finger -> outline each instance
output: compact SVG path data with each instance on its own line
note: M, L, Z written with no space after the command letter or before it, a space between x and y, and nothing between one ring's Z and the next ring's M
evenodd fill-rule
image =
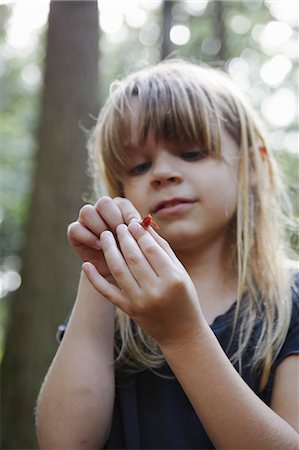
M95 236L100 236L101 232L108 229L108 227L106 223L95 208L95 207L89 204L85 204L81 209L79 213L79 217L78 221L83 225L88 228L91 232L95 234Z
M96 202L95 207L96 210L100 216L112 231L115 232L116 227L120 224L124 222L124 220L120 209L117 204L113 200L113 199L107 196L102 197Z
M93 264L89 262L85 262L82 266L82 269L86 275L89 281L95 289L113 304L126 312L128 309L129 304L127 299L118 287L111 283L106 279L100 275Z
M161 236L150 226L145 230L153 237L153 238L159 245L167 254L171 259L171 260L177 264L178 262L181 264L178 259L176 255L167 241ZM129 227L129 231L133 230L132 229L130 225Z
M108 267L113 277L119 286L129 297L133 298L139 296L140 289L137 281L134 277L129 268L116 243L115 239L113 235L110 231L104 231L100 237L102 248L105 258Z
M68 226L67 233L68 238L70 242L73 246L83 245L97 250L101 249L101 243L99 238L93 233L79 222L74 222Z
M158 275L158 276L163 277L169 275L169 271L174 268L174 262L170 256L159 244L148 231L143 228L139 223L135 222L131 222L128 227L128 229L138 244L146 258L147 258L150 264Z
M128 224L133 220L141 221L141 216L140 214L134 206L128 199L121 197L117 197L113 199L115 203L119 208L122 214L123 219L124 223Z
M142 251L138 244L130 232L125 224L120 224L116 229L118 241L120 246L121 251L130 270L134 277L137 281L140 286L144 287L148 286L151 287L157 280L157 275L154 269L150 264L150 263L142 252Z
M179 260L178 259L175 253L167 241L155 231L152 227L148 227L147 230L150 234L155 240L163 249L169 256L172 260L172 261L176 262Z

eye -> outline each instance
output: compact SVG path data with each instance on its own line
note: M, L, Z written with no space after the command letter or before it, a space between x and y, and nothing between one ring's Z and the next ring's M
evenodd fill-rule
M137 165L130 169L129 168L128 174L131 176L136 176L140 175L144 173L150 168L151 164L150 162L144 162L142 163Z
M180 158L187 161L196 161L204 158L208 156L206 152L197 150L193 150L191 151L185 151L181 153L180 154Z

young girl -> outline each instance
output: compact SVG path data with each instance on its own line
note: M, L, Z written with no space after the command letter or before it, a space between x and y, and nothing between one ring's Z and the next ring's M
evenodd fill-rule
M68 238L84 262L76 300L62 340L39 395L37 410L37 430L40 448L63 449L284 449L299 449L298 377L299 361L298 282L287 261L287 242L284 231L289 204L277 167L256 117L240 94L224 75L212 69L176 60L161 63L154 67L141 70L116 83L100 115L91 140L96 175L104 177L110 197L104 195L93 205L85 205L80 211L78 220L68 227ZM160 230L141 225L141 220L150 213Z

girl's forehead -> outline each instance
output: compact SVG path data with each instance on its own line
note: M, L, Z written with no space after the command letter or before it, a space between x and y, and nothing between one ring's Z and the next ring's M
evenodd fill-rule
M149 117L146 105L137 98L133 97L126 109L122 117L119 131L121 132L124 149L128 149L133 152L150 149L157 146L175 149L183 144L193 145L195 142L198 144L205 139L197 131L197 136L190 137L183 128L180 129L174 117L171 117L170 110L167 115L167 119L161 115L158 117Z
M126 107L122 113L119 125L120 125L120 131L123 136L123 140L124 148L132 148L137 147L140 143L140 132L141 124L145 119L145 113L144 108L138 98L132 97Z
M140 143L140 125L141 113L143 116L140 106L139 107L135 106L132 112L130 112L128 118L126 126L127 130L126 131L125 143L131 147L137 147ZM139 116L140 118L137 117Z

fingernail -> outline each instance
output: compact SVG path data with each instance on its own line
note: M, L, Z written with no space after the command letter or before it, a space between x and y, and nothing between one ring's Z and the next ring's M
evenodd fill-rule
M84 262L81 267L84 272L87 273L89 271L90 267L88 263L89 262Z
M129 224L128 228L131 233L135 233L139 231L137 230L140 230L141 226L138 221L133 221Z
M102 248L103 246L107 241L107 243L111 242L112 238L113 238L113 234L110 231L106 230L101 233L100 242L101 240L101 244Z
M127 228L128 227L124 224L119 224L116 229L116 230L118 233L121 232L125 232Z
M100 240L97 240L95 243L95 248L99 250L102 248L102 245Z

